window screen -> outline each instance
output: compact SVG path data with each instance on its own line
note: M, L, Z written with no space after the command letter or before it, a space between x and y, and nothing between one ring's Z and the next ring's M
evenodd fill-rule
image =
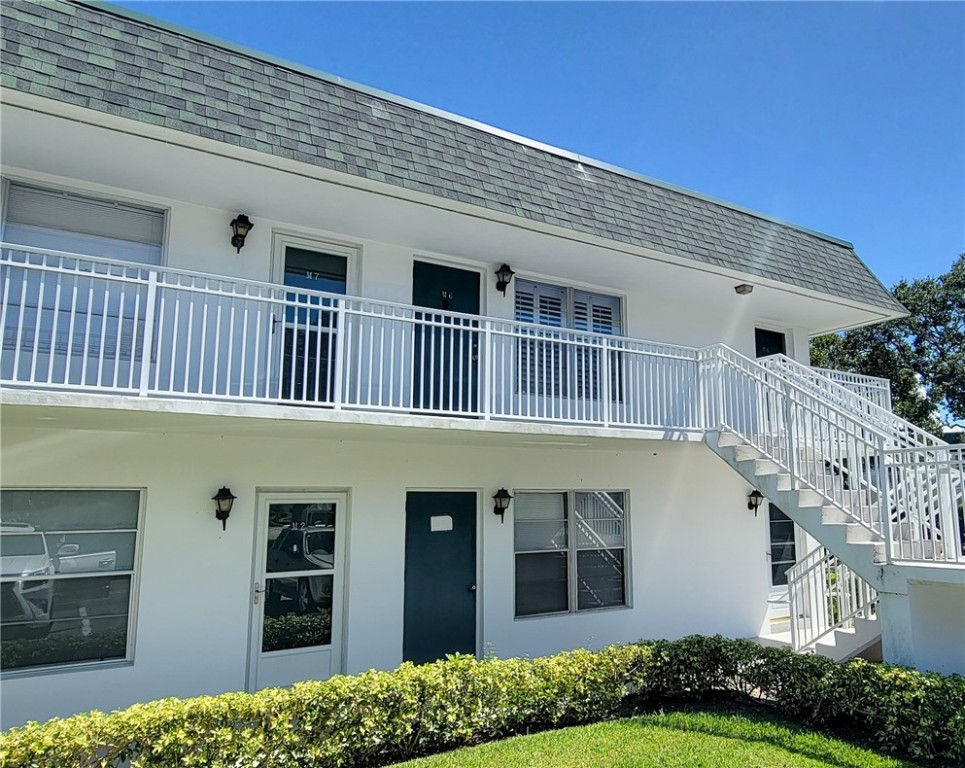
M614 491L588 492L518 492L514 502L515 581L515 613L517 617L626 605L625 537L626 493Z
M126 658L133 592L140 499L138 490L3 490L0 499L0 669L7 670Z

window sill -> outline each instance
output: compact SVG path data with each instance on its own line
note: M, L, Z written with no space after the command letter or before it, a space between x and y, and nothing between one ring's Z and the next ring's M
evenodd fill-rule
M534 614L523 616L514 616L514 621L528 621L536 619L545 619L567 617L577 617L583 615L592 615L602 613L626 611L633 610L631 605L625 603L624 605L600 607L575 611L568 611L538 614Z
M130 659L112 659L101 661L87 661L68 664L62 664L5 670L0 673L0 679L6 681L34 677L58 675L96 670L102 670L134 666L134 661Z

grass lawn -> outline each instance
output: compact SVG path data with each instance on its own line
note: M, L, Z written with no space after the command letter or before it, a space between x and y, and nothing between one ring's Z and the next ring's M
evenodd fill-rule
M673 768L816 768L830 766L837 768L910 768L916 764L877 754L867 749L756 713L735 714L712 710L660 713L519 737L402 763L407 768Z

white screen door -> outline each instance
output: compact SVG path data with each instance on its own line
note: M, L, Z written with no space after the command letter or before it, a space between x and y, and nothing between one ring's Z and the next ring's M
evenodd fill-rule
M341 654L345 518L346 500L345 494L313 493L265 493L258 497L258 537L254 568L253 602L248 690L287 685L303 680L327 678L341 670Z

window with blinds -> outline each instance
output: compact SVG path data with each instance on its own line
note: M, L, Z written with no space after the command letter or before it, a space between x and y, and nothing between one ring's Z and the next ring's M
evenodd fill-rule
M165 219L163 211L142 206L10 181L6 183L6 199L2 238L4 242L15 244L154 265L161 264Z
M559 334L541 329L528 329L523 335L533 335L533 339L521 339L518 349L518 372L517 391L537 396L592 398L600 398L600 351L562 342ZM517 278L515 290L515 319L519 322L531 323L550 328L563 328L609 335L622 335L621 301L616 297ZM611 379L615 386L620 380L618 356L613 355L611 361ZM620 387L614 386L615 393Z
M515 613L516 617L578 611L626 605L626 491L570 492L517 492L514 503Z

